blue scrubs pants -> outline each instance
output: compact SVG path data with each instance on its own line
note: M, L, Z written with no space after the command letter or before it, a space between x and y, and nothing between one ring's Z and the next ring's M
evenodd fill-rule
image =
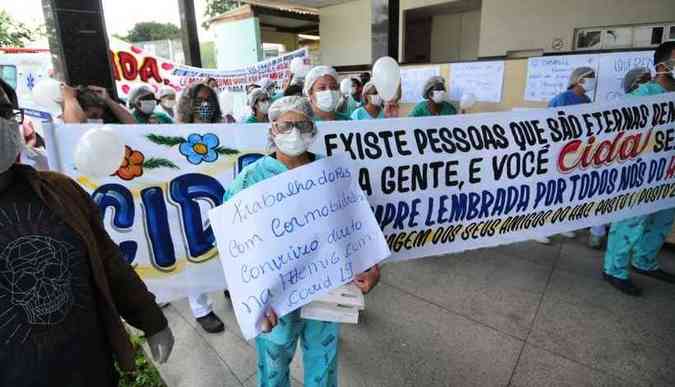
M675 209L665 209L649 215L631 218L612 224L609 234L607 248L604 263L604 269L605 273L620 279L628 279L629 275L628 266L629 262L638 269L651 271L659 268L656 258L663 244L666 237L670 234L675 214Z
M278 325L269 333L259 335L256 339L256 345L258 365L258 387L290 387L290 375L289 366L295 353L297 343L299 338L303 349L304 383L305 387L337 387L337 369L339 324L331 322L304 319L300 318L300 309L279 319Z

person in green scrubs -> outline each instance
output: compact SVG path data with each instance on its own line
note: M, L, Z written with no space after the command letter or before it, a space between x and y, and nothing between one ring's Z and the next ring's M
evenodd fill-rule
M155 111L157 104L157 99L153 90L148 85L141 85L132 90L129 94L129 106L132 110L132 115L138 124L173 124L173 119L164 113Z
M310 70L305 79L303 93L309 100L314 112L313 121L327 121L350 120L350 117L342 113L336 111L337 106L339 99L339 93L338 76L336 70L328 66L317 66Z
M422 94L425 100L417 104L409 114L410 117L434 116L447 115L453 115L458 113L455 107L445 100L447 95L447 90L445 84L445 80L439 76L433 76L425 83Z
M385 118L384 109L383 110L384 101L379 95L374 83L369 81L363 88L362 99L365 105L357 109L352 113L351 118L353 120L363 120L380 119Z
M351 90L350 94L343 97L338 106L337 111L347 116L351 116L355 110L356 110L364 105L365 101L362 100L362 91L363 89L361 81L355 77L350 77L351 85Z
M250 91L247 97L247 104L251 107L252 113L245 121L245 123L261 123L268 122L268 111L271 103L269 94L262 88L255 88Z

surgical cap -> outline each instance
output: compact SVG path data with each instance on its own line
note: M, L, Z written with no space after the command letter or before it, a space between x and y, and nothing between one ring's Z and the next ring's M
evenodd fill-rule
M154 97L154 93L153 89L146 85L142 85L132 89L132 90L129 94L129 102L130 106L135 106L139 99L148 95L153 95Z
M375 92L379 94L379 93L376 88L375 83L372 81L370 81L364 85L362 92L362 97L365 98L365 97L369 92L374 90Z
M161 99L167 96L176 96L176 90L169 86L164 86L159 89L159 90L157 94L157 99Z
M269 97L269 96L265 90L261 88L255 88L248 93L247 98L247 105L253 107L260 99Z
M309 93L315 82L320 78L327 75L333 77L337 82L338 78L337 71L333 68L328 66L316 66L309 71L305 78L304 89L303 88L304 95L309 96Z
M430 92L435 86L439 84L443 86L445 89L445 81L443 77L439 76L434 76L430 78L429 78L424 85L423 90L422 96L427 99Z
M579 67L574 70L570 76L568 84L568 88L572 87L578 83L584 78L589 76L595 74L595 70L590 67Z
M298 96L287 96L279 99L274 102L269 109L268 114L270 121L275 122L283 114L289 112L294 112L305 115L308 119L312 119L313 115L313 110L307 98Z
M650 70L645 67L640 67L638 68L634 68L627 72L623 79L622 84L622 88L624 89L625 93L629 93L636 85L640 78L646 74L650 74Z

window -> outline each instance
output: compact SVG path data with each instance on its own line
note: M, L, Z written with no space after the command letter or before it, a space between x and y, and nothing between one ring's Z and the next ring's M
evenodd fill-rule
M16 66L12 65L0 65L0 77L4 81L8 83L12 88L17 89L17 71Z
M658 24L627 26L615 26L584 28L576 30L575 37L575 50L581 50L614 49L623 48L631 48L654 47L668 40L675 40L675 24L669 23L665 24Z

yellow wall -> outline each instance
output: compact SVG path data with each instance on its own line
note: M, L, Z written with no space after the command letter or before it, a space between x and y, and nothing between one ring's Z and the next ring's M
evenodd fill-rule
M371 30L371 0L358 0L333 6L320 8L321 63L328 65L335 66L370 64L372 59Z
M571 51L573 47L574 29L578 28L615 25L666 22L675 22L675 0L500 0L482 0L482 14L479 56L504 56L508 50L524 50L543 49L547 52L552 51L552 41L557 38L562 39L564 44L562 51Z
M297 35L289 33L280 32L268 30L261 28L262 43L283 44L286 48L287 51L293 51L299 48L297 41Z
M474 106L469 113L485 112L506 111L520 107L537 108L546 107L546 102L530 102L524 100L524 91L526 83L527 69L527 59L514 59L512 60L505 60L504 77L504 81L502 91L502 101L499 103L485 103L481 102ZM449 64L440 65L441 74L448 82L452 77ZM401 116L406 115L412 108L414 104L402 104L401 109ZM403 66L406 67L416 67L414 66Z

